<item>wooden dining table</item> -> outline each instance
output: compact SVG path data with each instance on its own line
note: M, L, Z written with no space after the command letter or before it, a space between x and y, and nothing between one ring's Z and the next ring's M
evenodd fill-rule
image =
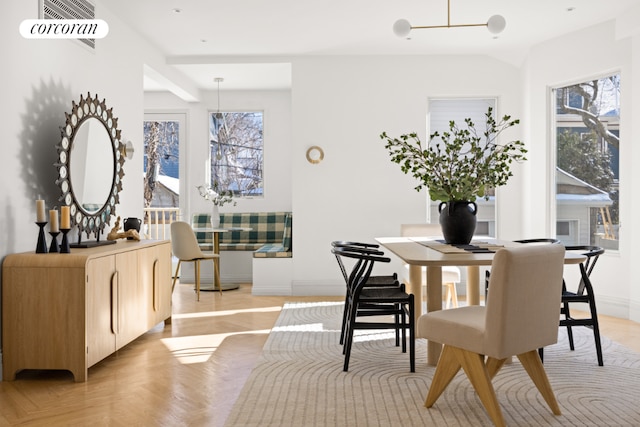
M381 237L374 239L380 244L409 265L409 275L408 292L414 294L416 303L415 311L416 321L422 314L422 302L423 298L422 289L422 267L426 267L426 276L427 312L442 310L442 266L467 266L467 290L466 299L468 305L480 305L480 283L479 270L481 266L490 266L496 251L504 247L516 247L523 244L490 238L480 238L470 243L478 249L474 251L456 248L445 244L441 241L442 237L433 237ZM436 366L441 350L441 344L429 341L427 352L427 364ZM578 264L585 259L583 255L567 252L565 256L565 264ZM421 336L418 329L416 336Z
M213 233L213 253L220 255L220 239L219 237L220 233L224 233L234 231L250 231L253 229L248 227L215 227L217 228L209 227L193 227L194 232L199 233ZM220 257L214 259L214 267L217 271L214 275L213 283L209 286L206 284L201 284L200 291L212 291L221 289L224 290L229 290L236 289L240 286L237 284L222 284L220 280ZM206 246L210 244L203 244L200 246Z

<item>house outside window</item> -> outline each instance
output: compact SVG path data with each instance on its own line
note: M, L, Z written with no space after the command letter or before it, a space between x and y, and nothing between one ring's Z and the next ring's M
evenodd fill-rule
M620 138L620 74L613 74L554 89L555 110L554 130L556 153L556 237L568 245L598 245L610 250L618 249L619 231L619 181L620 177L619 162Z
M144 158L143 162L144 172L144 207L180 207L180 170L179 166L180 136L184 131L181 127L181 120L170 120L155 119L144 121Z

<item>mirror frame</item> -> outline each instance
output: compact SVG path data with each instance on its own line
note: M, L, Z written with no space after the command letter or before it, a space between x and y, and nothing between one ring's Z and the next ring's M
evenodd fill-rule
M88 238L94 233L98 241L106 225L110 223L111 216L115 215L115 207L119 200L119 195L122 190L123 167L125 160L123 154L125 147L121 140L121 132L117 127L117 118L113 116L112 108L107 109L105 99L99 101L98 94L94 98L88 92L85 99L81 94L79 103L72 101L72 113L65 113L66 122L64 127L60 127L61 135L61 141L56 147L58 151L58 161L55 165L58 169L58 178L55 183L60 187L62 195L59 199L65 207L70 205L71 227L78 226L79 242L84 231ZM97 119L104 127L110 139L114 167L110 192L104 205L94 212L89 212L85 210L73 191L73 184L71 180L71 152L76 134L81 125L91 119Z

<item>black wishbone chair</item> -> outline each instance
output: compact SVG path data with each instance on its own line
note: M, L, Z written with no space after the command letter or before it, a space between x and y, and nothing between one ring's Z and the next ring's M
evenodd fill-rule
M333 241L330 246L340 248L347 250L364 253L369 253L375 255L384 255L384 252L379 250L379 245L376 244L352 241ZM368 285L373 286L387 286L397 284L398 277L396 273L391 274L393 275L377 276L371 276L368 281ZM339 258L336 258L346 282L347 278L347 273L343 263Z
M598 365L603 367L603 358L595 298L590 276L600 255L605 252L603 248L591 245L579 245L575 246L565 246L566 252L576 252L580 253L586 257L585 261L579 264L580 272L580 279L576 291L569 291L566 286L566 282L563 278L559 327L567 327L567 332L570 350L575 350L572 326L584 326L593 329ZM575 303L588 304L589 312L589 317L582 317L575 318L571 316L570 305ZM530 241L520 241L523 243L561 243L555 239L533 239ZM543 347L538 350L541 360L544 356Z
M566 246L566 251L576 251L586 256L586 260L579 265L581 275L576 291L569 291L563 279L563 291L562 296L561 315L565 316L560 321L560 325L567 328L568 337L571 351L575 349L572 328L574 326L585 326L593 329L598 365L603 367L603 359L599 327L596 306L595 296L590 276L600 255L605 252L603 248L597 246L587 245L579 246ZM590 317L585 318L581 317L577 318L572 317L570 310L570 305L575 303L588 304L589 312Z
M359 253L382 256L384 253L378 249L380 245L369 243L350 241L333 241L331 244L333 248L339 248L345 251L349 251ZM367 281L366 287L396 287L400 286L397 274L378 276L370 276ZM337 254L335 254L336 259L342 274L345 281L345 286L348 288L350 274L354 274L362 261L357 261L353 267L351 272L348 272L346 267L341 257ZM341 329L340 344L344 344L344 337L347 313L345 304ZM396 331L396 346L400 345L399 327ZM361 306L361 315L366 315L367 306ZM348 299L348 291L346 292L345 301ZM399 322L399 318L396 320Z
M406 292L403 283L398 286L387 287L383 286L371 287L366 286L376 262L389 263L391 258L351 251L346 248L333 247L332 252L338 256L350 258L357 260L356 265L349 277L349 281L347 285L347 297L345 302L346 318L344 333L344 345L343 352L345 356L343 370L348 371L349 363L355 329L393 329L402 333L402 351L406 353L406 329L409 329L410 365L411 372L415 372L415 329L414 296ZM392 316L394 321L385 321L381 318L370 321L361 321L362 316Z

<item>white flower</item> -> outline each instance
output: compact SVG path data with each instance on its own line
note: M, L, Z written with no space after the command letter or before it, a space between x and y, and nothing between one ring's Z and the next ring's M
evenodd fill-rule
M233 199L233 195L232 191L222 191L220 192L216 191L217 187L218 187L217 183L214 183L214 187L203 185L197 186L201 197L212 202L215 206L222 206L225 204L232 203L235 207L236 203Z

